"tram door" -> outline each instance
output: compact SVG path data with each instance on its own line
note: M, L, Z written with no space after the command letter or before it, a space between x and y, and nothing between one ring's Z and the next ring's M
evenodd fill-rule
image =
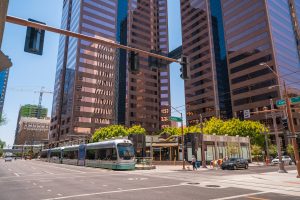
M85 166L86 149L86 145L85 144L81 144L80 146L79 144L78 157L78 165L81 166Z

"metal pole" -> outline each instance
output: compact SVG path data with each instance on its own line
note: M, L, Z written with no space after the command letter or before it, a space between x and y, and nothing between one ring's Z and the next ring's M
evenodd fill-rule
M73 32L66 30L61 29L33 22L23 19L8 15L7 17L6 15L6 22L7 22L24 26L32 27L38 29L40 29L64 35L69 36L88 41L100 44L114 48L118 48L123 49L129 51L133 51L137 53L140 53L141 55L154 57L160 59L167 60L165 61L180 63L178 60L161 55L153 53L151 53L147 51L135 48L124 45L119 44L111 40L107 39L103 37L97 37L97 38L78 33Z
M202 136L201 146L201 150L202 166L203 168L207 168L206 164L205 153L205 146L204 148L205 144L204 141L203 126L203 119L201 113L200 116L200 128Z
M184 171L185 169L185 154L184 141L184 137L183 122L183 118L182 113L180 113L181 117L181 127L182 141L182 158L183 164L182 162L183 168Z
M265 126L264 129L265 140L266 146L266 163L268 166L269 162L269 157L270 159L269 155L269 151L268 140L266 128Z
M279 168L278 173L287 173L287 172L284 168L284 163L282 162L281 147L279 137L277 126L275 113L274 112L274 108L273 99L270 99L271 111L273 121L273 125L275 133L276 144L277 146L277 150L279 161Z
M297 178L300 178L300 168L299 153L298 146L296 138L295 129L293 121L293 117L292 116L290 100L289 100L286 88L286 85L284 81L284 88L285 96L286 106L288 118L289 126L290 126L290 130L293 136L292 141L294 151L295 161L296 159L297 174Z

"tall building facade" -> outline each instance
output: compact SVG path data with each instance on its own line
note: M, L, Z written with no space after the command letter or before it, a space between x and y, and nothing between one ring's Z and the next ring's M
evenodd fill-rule
M140 70L137 72L131 72L129 69L130 61L126 52L120 49L119 60L119 70L118 77L119 81L118 96L118 123L128 126L138 124L144 127L148 133L152 133L156 132L162 128L170 125L169 119L170 113L170 100L169 65L162 65L155 67L150 67L148 62L149 58L140 54L139 59ZM119 0L118 12L117 35L117 40L122 44L144 50L150 52L150 51L164 54L168 54L168 27L167 4L167 0L155 0L151 1L147 0Z
M127 52L87 41L66 36L60 37L52 113L49 137L51 143L81 137L90 137L97 128L113 124L122 124L127 125L140 124L150 132L158 131L160 127L168 124L167 119L170 101L169 92L169 77L168 66L164 66L160 69L150 69L147 62L148 58L140 55L140 72L129 72L129 66L130 60ZM167 21L167 7L166 0L157 0L153 1L143 0L139 1L133 0L65 0L63 6L62 23L60 28L95 37L101 37L111 41L146 50L152 50L168 52Z
M0 71L0 118L1 118L3 110L5 97L7 84L9 72L9 69L5 69L2 71Z
M299 28L300 2L293 0L253 0L249 1L223 0L181 0L183 54L189 56L191 69L191 79L185 82L187 120L188 124L198 123L200 113L205 119L214 116L222 118L238 117L243 118L243 111L248 109L252 112L263 111L266 107L270 109L271 98L275 107L276 100L284 98L283 82L285 82L290 96L298 96L300 92L299 80L300 74L300 33ZM272 119L267 115L262 113L250 115L252 120L257 120L269 124L272 128ZM293 122L300 131L300 115L297 109L293 109ZM286 117L284 112L278 112L277 117L277 124L280 125L281 118ZM270 66L277 75L272 72L266 65Z
M40 116L39 119L45 119L47 118L48 110L49 109L45 108L41 107L41 108L37 105L32 105L28 104L20 107L18 116L16 128L15 135L15 140L14 144L16 144L16 141L19 136L18 136L20 128L20 122L22 118L29 118L32 120L36 119L38 122L38 115ZM49 127L50 126L46 127L49 128Z
M284 98L284 93L283 82L285 82L290 96L299 95L300 89L299 83L300 73L299 28L300 2L291 0L263 0L241 1L223 0L222 5L227 54L233 113L237 117L241 115L243 110L250 109L251 112L261 111L266 107L270 108L270 99L273 99L274 105L276 100ZM271 120L264 114L256 114L251 116L251 119L269 123L271 125ZM297 110L293 111L293 121L299 131L300 128L300 116ZM277 117L277 123L280 124L280 118L285 117L282 111ZM260 63L265 63L273 69L277 76L265 65Z
M201 114L203 118L208 118L215 116L225 119L232 117L230 96L229 89L228 74L226 58L226 53L223 28L223 22L222 18L221 5L219 0L181 0L182 34L183 50L183 54L189 57L191 72L191 79L185 81L185 94L186 102L187 124L192 125L198 123L200 115Z

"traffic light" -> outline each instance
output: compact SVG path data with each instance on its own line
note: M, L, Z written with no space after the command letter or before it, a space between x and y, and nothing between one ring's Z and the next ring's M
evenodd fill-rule
M129 56L130 66L130 70L131 72L135 72L139 71L139 53L137 53L133 51L131 51Z
M189 60L187 56L182 56L181 67L180 72L181 70L181 74L180 77L185 80L190 79L190 69Z
M288 130L288 120L286 118L282 118L282 123L284 130Z
M27 30L25 42L24 51L30 53L41 55L43 54L44 38L45 34L45 30L38 29L30 27L27 27ZM37 22L35 23L46 24L32 19L28 19L28 21Z

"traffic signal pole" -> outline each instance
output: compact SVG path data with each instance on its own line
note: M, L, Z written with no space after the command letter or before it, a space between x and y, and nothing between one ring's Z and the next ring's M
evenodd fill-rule
M297 178L300 178L300 170L299 153L298 146L296 138L295 129L294 125L293 120L291 109L291 104L288 95L285 82L283 82L284 84L284 89L286 105L288 120L291 133L293 137L292 138L292 143L294 151L295 161L296 159L297 174Z
M279 168L278 172L281 173L287 173L287 172L284 168L284 163L282 161L282 157L280 141L278 131L276 120L276 118L274 110L274 106L273 99L270 99L271 112L273 123L273 125L275 133L275 137L277 148L277 152L279 160Z

